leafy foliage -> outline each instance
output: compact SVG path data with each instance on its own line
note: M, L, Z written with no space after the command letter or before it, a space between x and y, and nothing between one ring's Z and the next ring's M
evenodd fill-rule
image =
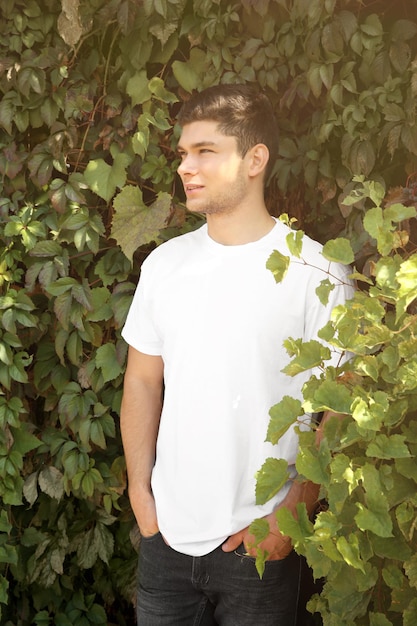
M343 255L354 254L361 280L384 292L383 299L374 297L364 317L366 336L346 327L363 350L393 342L384 364L392 377L400 371L408 396L412 395L414 368L402 362L406 349L384 318L384 306L393 306L401 290L391 324L400 324L413 302L415 271L412 253L413 223L408 210L414 203L415 123L417 15L409 3L315 0L208 1L204 0L2 0L0 10L0 491L0 621L6 625L127 623L132 615L135 557L130 540L133 519L125 493L126 476L117 421L126 353L120 334L144 257L153 246L200 223L196 216L185 214L176 179L176 112L191 91L219 82L259 82L274 102L281 131L280 153L270 185L268 201L274 214L289 213L306 231L327 244L328 256L341 253L331 241L343 233L351 243ZM365 194L348 203L344 196L361 185L351 177L362 173L390 190L388 213ZM358 403L357 414L375 419L389 399L379 395L372 410ZM362 368L376 377L379 365L367 357ZM301 249L298 234L288 243L293 254ZM395 442L399 452L409 445L406 434ZM270 260L279 275L285 258ZM393 248L397 251L383 263L377 259ZM391 447L382 439L376 442L381 453ZM391 232L388 226L401 220L404 226ZM414 344L410 326L408 355ZM329 288L324 284L319 297L325 298ZM282 428L277 417L273 437ZM370 278L376 267L378 282ZM415 571L412 559L406 571Z
M273 443L306 412L317 413L329 410L342 417L332 417L324 426L324 437L317 448L315 429L299 431L300 452L296 465L301 476L321 485L321 496L326 503L313 521L308 520L305 505L299 505L297 521L287 509L278 510L277 515L281 531L291 537L297 550L306 556L317 578L326 578L323 592L310 601L310 609L321 614L325 626L375 625L396 626L413 623L417 618L415 598L417 537L416 532L417 506L416 491L417 475L415 459L417 436L416 422L417 398L415 347L417 252L401 256L396 245L403 220L416 218L417 209L398 204L382 208L384 189L379 185L357 180L358 188L347 200L353 203L366 199L376 203L365 215L364 228L374 239L380 254L367 281L368 289L357 291L351 301L334 309L331 321L320 332L321 338L337 349L352 353L352 359L342 367L326 367L326 348L321 351L321 374L312 376L303 389L303 403L287 398L272 408L268 439ZM311 343L297 342L297 350L293 350L294 339L287 344L292 360L286 372L292 376L312 366ZM284 468L278 472L258 475L257 492L273 494L280 484ZM340 260L351 245L347 240L339 239Z

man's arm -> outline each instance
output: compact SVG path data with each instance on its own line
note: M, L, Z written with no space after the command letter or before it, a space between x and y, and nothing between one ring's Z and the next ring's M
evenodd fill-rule
M249 533L248 527L229 537L223 545L223 550L227 552L235 550L243 541L249 555L256 556L256 547L268 552L268 560L277 560L285 558L292 551L292 546L290 538L281 534L279 530L276 518L276 511L281 508L288 508L296 517L296 507L299 502L305 502L308 515L312 514L317 505L320 490L320 486L310 481L305 481L301 483L294 482L285 498L272 513L265 517L270 526L270 534L265 540L254 547L255 543L255 537ZM342 420L343 416L327 411L324 414L316 433L316 442L318 447L322 439L324 426L329 419L335 416Z
M154 465L156 442L159 426L162 404L163 378L163 362L161 356L154 356L143 354L130 346L128 356L128 362L124 380L124 388L121 409L121 432L128 474L130 502L141 532L142 536L150 536L159 531L154 501L150 483L152 470Z
M258 544L256 544L255 537L249 533L249 527L243 529L239 532L229 537L225 542L222 547L224 551L229 552L234 550L243 542L248 554L255 556L257 548L268 552L268 560L279 560L284 558L291 552L292 548L291 539L281 534L279 530L276 515L277 510L281 508L288 508L296 517L296 507L299 502L305 502L309 515L313 512L318 500L320 486L308 481L300 483L294 481L287 495L281 503L277 506L275 510L264 518L268 521L270 528L270 533L266 539Z

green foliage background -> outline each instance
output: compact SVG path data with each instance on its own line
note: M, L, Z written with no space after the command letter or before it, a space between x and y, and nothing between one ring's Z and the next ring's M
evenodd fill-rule
M186 216L176 175L176 112L191 91L219 82L257 82L267 91L275 107L281 131L280 153L269 188L268 202L273 214L290 213L308 233L324 242L342 233L349 238L359 267L367 274L380 253L361 219L370 207L365 200L349 206L340 200L353 188L352 177L359 174L381 182L390 192L388 199L414 204L417 145L417 10L413 2L342 0L216 0L2 0L0 8L0 473L0 621L7 626L42 625L126 624L131 620L136 557L130 542L137 544L126 494L126 477L118 427L118 417L126 350L120 334L144 257L154 245L199 223L195 216ZM396 247L406 255L413 247L413 223Z

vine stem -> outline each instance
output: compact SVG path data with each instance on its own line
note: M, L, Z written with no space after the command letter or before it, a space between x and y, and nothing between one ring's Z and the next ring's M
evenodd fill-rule
M120 27L118 26L115 30L110 45L109 52L106 59L103 81L103 91L94 106L90 114L79 150L76 162L74 167L74 171L78 171L80 160L85 151L85 146L89 131L94 121L94 119L99 107L104 100L107 94L107 83L112 53L117 38L120 32Z

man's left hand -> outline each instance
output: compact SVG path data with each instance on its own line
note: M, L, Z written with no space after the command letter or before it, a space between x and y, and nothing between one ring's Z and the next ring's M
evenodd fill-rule
M270 532L267 538L258 544L257 544L254 536L249 531L249 527L245 528L231 536L226 540L222 546L223 551L228 552L234 551L243 543L246 551L248 555L256 557L258 548L268 553L267 560L282 560L291 552L292 548L291 539L281 534L278 528L275 511L265 517L270 526Z

